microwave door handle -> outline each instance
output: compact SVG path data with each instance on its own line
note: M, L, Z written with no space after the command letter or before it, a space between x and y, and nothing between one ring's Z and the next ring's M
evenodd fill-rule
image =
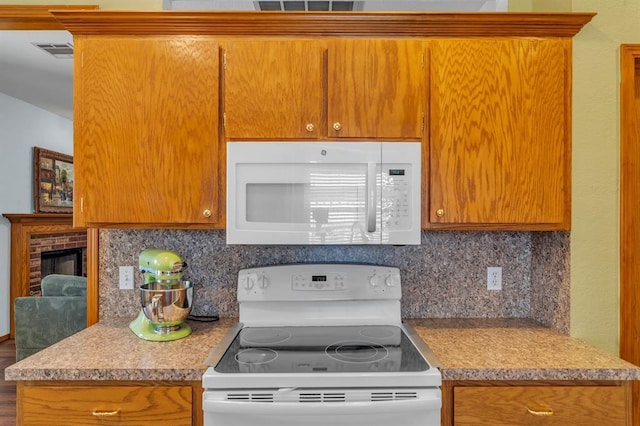
M367 185L366 202L366 212L367 232L375 232L376 228L376 206L377 202L376 197L376 162L368 162L367 166L366 187Z

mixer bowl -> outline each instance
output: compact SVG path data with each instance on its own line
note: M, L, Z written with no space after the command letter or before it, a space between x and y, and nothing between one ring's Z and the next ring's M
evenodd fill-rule
M192 308L193 300L193 284L189 281L181 281L176 284L168 286L161 283L153 283L145 284L140 287L142 310L147 318L156 325L156 333L168 333L177 329L188 316Z

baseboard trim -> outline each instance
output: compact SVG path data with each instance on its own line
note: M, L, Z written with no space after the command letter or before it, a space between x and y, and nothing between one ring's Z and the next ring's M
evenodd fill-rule
M3 341L9 340L10 336L9 334L5 334L7 335L0 336L0 342L5 342Z

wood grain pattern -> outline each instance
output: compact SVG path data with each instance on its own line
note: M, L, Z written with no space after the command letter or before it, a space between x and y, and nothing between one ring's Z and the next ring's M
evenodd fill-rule
M218 207L218 46L216 40L208 37L75 37L75 74L74 147L75 179L74 215L75 223L96 226L103 224L169 224L175 227L191 224L213 225L219 220L221 213ZM208 218L203 213L206 209L212 213Z
M428 228L443 225L512 224L522 229L528 229L529 224L545 224L550 229L568 229L570 218L568 199L570 195L570 140L566 130L570 124L567 99L570 93L567 81L570 70L567 57L571 40L507 39L430 40L430 143ZM443 217L436 214L438 209L444 209Z
M426 92L424 45L422 40L382 39L347 39L331 40L328 52L327 112L328 116L326 134L331 137L409 138L421 139L423 131L423 118L425 114ZM333 128L333 123L341 123L340 131Z
M147 386L125 385L115 386L111 385L87 386L76 385L64 386L40 385L23 387L21 398L22 419L23 424L72 425L94 425L111 424L140 426L145 425L169 424L178 426L192 424L192 386Z
M453 411L454 404L453 394L454 390L454 382L449 380L443 380L441 387L442 402L441 415L441 426L454 426L454 416L453 418L454 410Z
M226 56L224 76L225 122L225 135L231 139L317 139L336 138L421 138L425 99L424 54L422 40L344 39L323 41L304 39L251 39L221 41ZM333 128L334 123L341 123L340 131ZM314 130L306 129L310 123Z
M323 112L324 81L323 56L325 49L321 42L307 39L245 39L223 41L226 57L224 75L224 90L225 136L231 139L298 139L317 138L323 130L324 117ZM305 129L309 123L313 126L312 132Z
M94 10L99 8L95 5L0 5L0 30L64 30L64 26L48 11L52 9L67 10Z
M91 326L99 321L99 229L95 228L91 228L87 230L87 326Z
M624 386L580 386L570 387L538 386L513 386L511 387L455 387L454 392L454 420L456 425L490 425L495 426L506 425L564 425L601 426L628 425L626 413L626 392ZM528 410L553 414L548 416L538 416L531 414Z
M621 136L620 217L620 357L636 365L640 364L640 310L640 239L640 45L621 45L621 83L620 128ZM635 382L633 389L634 424L640 424L640 383Z
M229 12L143 11L119 12L115 11L83 12L53 11L54 16L74 35L118 34L122 35L185 34L279 36L378 36L393 37L397 36L422 37L444 36L459 37L527 36L544 37L573 37L596 13L464 13L366 12L289 12L285 13L271 12Z

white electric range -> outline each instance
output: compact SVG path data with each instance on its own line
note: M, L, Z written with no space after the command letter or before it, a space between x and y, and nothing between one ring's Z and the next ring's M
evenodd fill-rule
M437 360L412 329L401 321L400 310L401 286L400 272L397 268L373 265L333 264L304 264L275 266L240 270L238 278L239 323L226 335L207 360L209 367L203 377L204 425L229 426L267 425L280 426L317 425L387 425L391 422L405 426L440 425L441 393L441 374L434 364Z

